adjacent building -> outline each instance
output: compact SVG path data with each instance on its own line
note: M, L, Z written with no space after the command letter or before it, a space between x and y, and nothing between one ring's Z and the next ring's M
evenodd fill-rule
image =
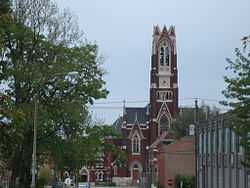
M229 118L231 118L225 114L223 114L203 122L200 122L197 128L197 188L246 188L250 187L248 180L247 170L241 163L244 157L244 151L240 144L239 136L234 132Z

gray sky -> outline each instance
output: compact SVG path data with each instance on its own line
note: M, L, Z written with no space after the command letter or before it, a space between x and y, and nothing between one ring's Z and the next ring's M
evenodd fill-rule
M223 75L225 75L226 57L233 57L234 48L240 47L240 39L245 35L250 34L250 12L249 10L250 4L249 0L152 0L56 0L60 8L69 8L78 18L79 26L84 32L87 39L91 41L96 41L100 48L100 52L105 58L103 66L108 73L105 77L110 94L106 100L96 101L100 102L120 101L124 99L128 101L141 100L148 100L149 96L149 81L152 35L153 25L159 24L162 29L164 24L168 27L173 24L176 29L177 51L179 78L179 87L180 99L193 97L197 97L220 100L223 99L221 91L225 86L223 79ZM91 108L95 116L99 119L105 120L109 123L113 122L122 112L122 108ZM180 100L180 105L190 105L194 102L190 100ZM121 104L98 104L98 106L105 106L112 107L117 106L121 107ZM145 102L137 104L127 103L127 106L144 106ZM217 103L210 101L204 101L212 105Z

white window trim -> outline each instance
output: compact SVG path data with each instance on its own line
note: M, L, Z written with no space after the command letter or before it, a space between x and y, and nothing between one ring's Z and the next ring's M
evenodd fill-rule
M164 67L167 68L171 68L171 46L170 46L168 41L162 41L159 46L158 49L158 60L159 70ZM160 60L161 47L164 47L164 57L163 66L161 65ZM169 65L166 65L166 60L165 51L167 47L169 51ZM165 43L166 45L163 44ZM158 71L161 72L163 71Z
M96 174L96 181L101 181L102 183L104 175L103 171L97 171Z
M131 141L132 147L132 155L140 155L141 151L141 139L137 131L132 137ZM138 139L138 152L134 152L134 140L136 136Z
M168 124L169 122L168 127L168 131L170 128L170 124L171 120L169 116L165 114L162 114L159 119L158 126L158 133L160 136L161 132L161 120L163 116L167 116L166 117L168 120Z

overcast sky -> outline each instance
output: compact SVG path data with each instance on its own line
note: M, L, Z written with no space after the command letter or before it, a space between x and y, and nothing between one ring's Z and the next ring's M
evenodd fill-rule
M164 24L168 27L173 24L176 29L177 51L179 78L180 105L190 105L194 102L191 100L181 100L184 98L197 97L220 100L223 99L221 91L225 86L223 79L223 75L225 75L226 57L233 57L234 48L240 47L240 39L244 36L250 33L250 0L159 0L56 0L60 8L68 8L77 16L80 28L84 31L86 38L90 41L94 41L98 44L100 52L105 58L103 66L107 72L105 79L107 83L107 88L110 92L108 98L99 102L107 102L127 100L127 106L137 105L142 106L146 103L133 104L128 101L141 100L148 100L149 96L149 80L152 36L153 25L159 24L162 29ZM122 112L122 108L114 108L114 106L122 107L122 104L115 104L98 104L98 106L109 106L103 109L97 108L91 108L95 117L104 120L108 123L113 122ZM204 101L212 105L217 103L210 101Z

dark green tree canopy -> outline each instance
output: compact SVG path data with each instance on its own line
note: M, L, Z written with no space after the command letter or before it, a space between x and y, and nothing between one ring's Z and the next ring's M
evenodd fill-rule
M5 161L9 169L12 170L12 182L15 182L15 178L19 176L21 184L25 187L30 186L30 171L32 150L34 108L34 98L38 98L38 154L47 153L54 154L51 150L59 143L65 142L70 143L74 143L75 139L80 139L86 129L86 120L89 116L88 111L87 104L91 104L96 99L104 98L109 93L105 88L105 82L103 78L105 71L101 68L102 60L98 53L98 45L87 41L82 34L73 15L67 10L60 12L55 3L49 0L12 0L14 1L1 0L0 19L0 78L1 96L5 98L1 106L0 120L2 123L0 127L1 140L0 141L0 160ZM22 114L21 118L17 118L16 114Z

